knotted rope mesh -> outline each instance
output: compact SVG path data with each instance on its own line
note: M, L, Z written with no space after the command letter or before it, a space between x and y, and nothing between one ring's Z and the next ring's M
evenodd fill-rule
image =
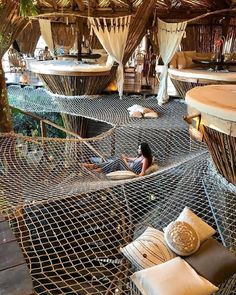
M146 229L148 225L161 229L176 218L186 205L217 230L217 238L226 246L234 250L236 246L235 201L236 196L235 187L227 183L215 172L204 144L195 142L189 138L188 129L180 116L186 114L186 105L178 101L173 101L161 108L155 99L141 100L136 96L127 97L121 101L117 97L111 96L93 98L93 100L73 98L73 104L66 104L66 98L58 97L65 100L64 106L48 93L37 100L33 94L26 99L22 96L10 95L12 105L33 112L53 112L57 111L92 118L106 122L117 127L95 138L85 140L67 139L31 138L12 134L0 136L0 210L6 217L19 242L29 267L36 294L133 294L139 294L130 281L129 276L134 270L130 264L120 253L120 248L133 240ZM105 175L90 171L81 165L100 155L105 157L124 154L132 155L136 150L138 143L143 141L148 142L160 167L159 171L148 176L127 181L108 181ZM126 108L135 103L154 109L160 113L159 119L129 119ZM236 294L235 276L222 285L218 294ZM45 91L41 89L36 93Z

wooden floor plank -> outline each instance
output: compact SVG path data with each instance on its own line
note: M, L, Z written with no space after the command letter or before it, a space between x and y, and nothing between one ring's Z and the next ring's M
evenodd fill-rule
M22 252L20 247L14 236L8 223L2 215L0 215L0 295L29 295L34 294L32 281L30 276L29 271Z
M9 226L8 222L4 221L2 222L0 222L0 245L3 244L8 243L6 242L14 241L15 239L15 237L9 227Z
M24 257L18 244L17 241L13 241L8 243L2 244L0 246L0 271L3 270L25 263ZM1 276L1 272L0 274Z
M31 281L26 264L23 264L0 272L0 294L3 295L30 295L34 294L32 281Z

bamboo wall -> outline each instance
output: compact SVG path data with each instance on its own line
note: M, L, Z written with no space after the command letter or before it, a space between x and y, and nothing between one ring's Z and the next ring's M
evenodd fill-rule
M55 45L56 48L61 46L69 48L73 47L76 39L76 32L75 25L63 23L58 23L52 22L51 25L53 41Z
M214 42L222 36L222 29L221 25L199 24L193 24L195 25L188 24L186 30L186 38L182 40L182 50L186 51L191 50L195 50L198 52L213 52L214 50ZM234 21L233 20L229 28L227 38L232 38L232 41L231 52L235 52L236 50L236 25L233 25Z

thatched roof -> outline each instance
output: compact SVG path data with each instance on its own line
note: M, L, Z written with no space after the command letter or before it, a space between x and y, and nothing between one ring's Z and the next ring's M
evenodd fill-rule
M141 5L143 1L150 1L148 0L70 0L68 5L64 6L63 3L66 0L37 0L37 5L40 13L55 12L67 12L65 13L74 12L84 15L90 14L91 15L116 15L123 14L128 12L131 13L135 11L139 5ZM170 14L177 18L185 17L186 18L191 15L200 15L207 12L235 7L236 3L236 0L156 0L156 10L159 15L167 16Z

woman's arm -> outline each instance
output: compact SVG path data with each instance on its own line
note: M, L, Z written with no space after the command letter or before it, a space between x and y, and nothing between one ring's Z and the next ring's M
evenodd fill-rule
M140 174L138 175L140 176L144 176L146 171L148 167L148 159L146 158L145 157L142 163L142 169Z
M122 155L121 158L125 161L133 161L138 158L136 157L128 157L124 155Z

